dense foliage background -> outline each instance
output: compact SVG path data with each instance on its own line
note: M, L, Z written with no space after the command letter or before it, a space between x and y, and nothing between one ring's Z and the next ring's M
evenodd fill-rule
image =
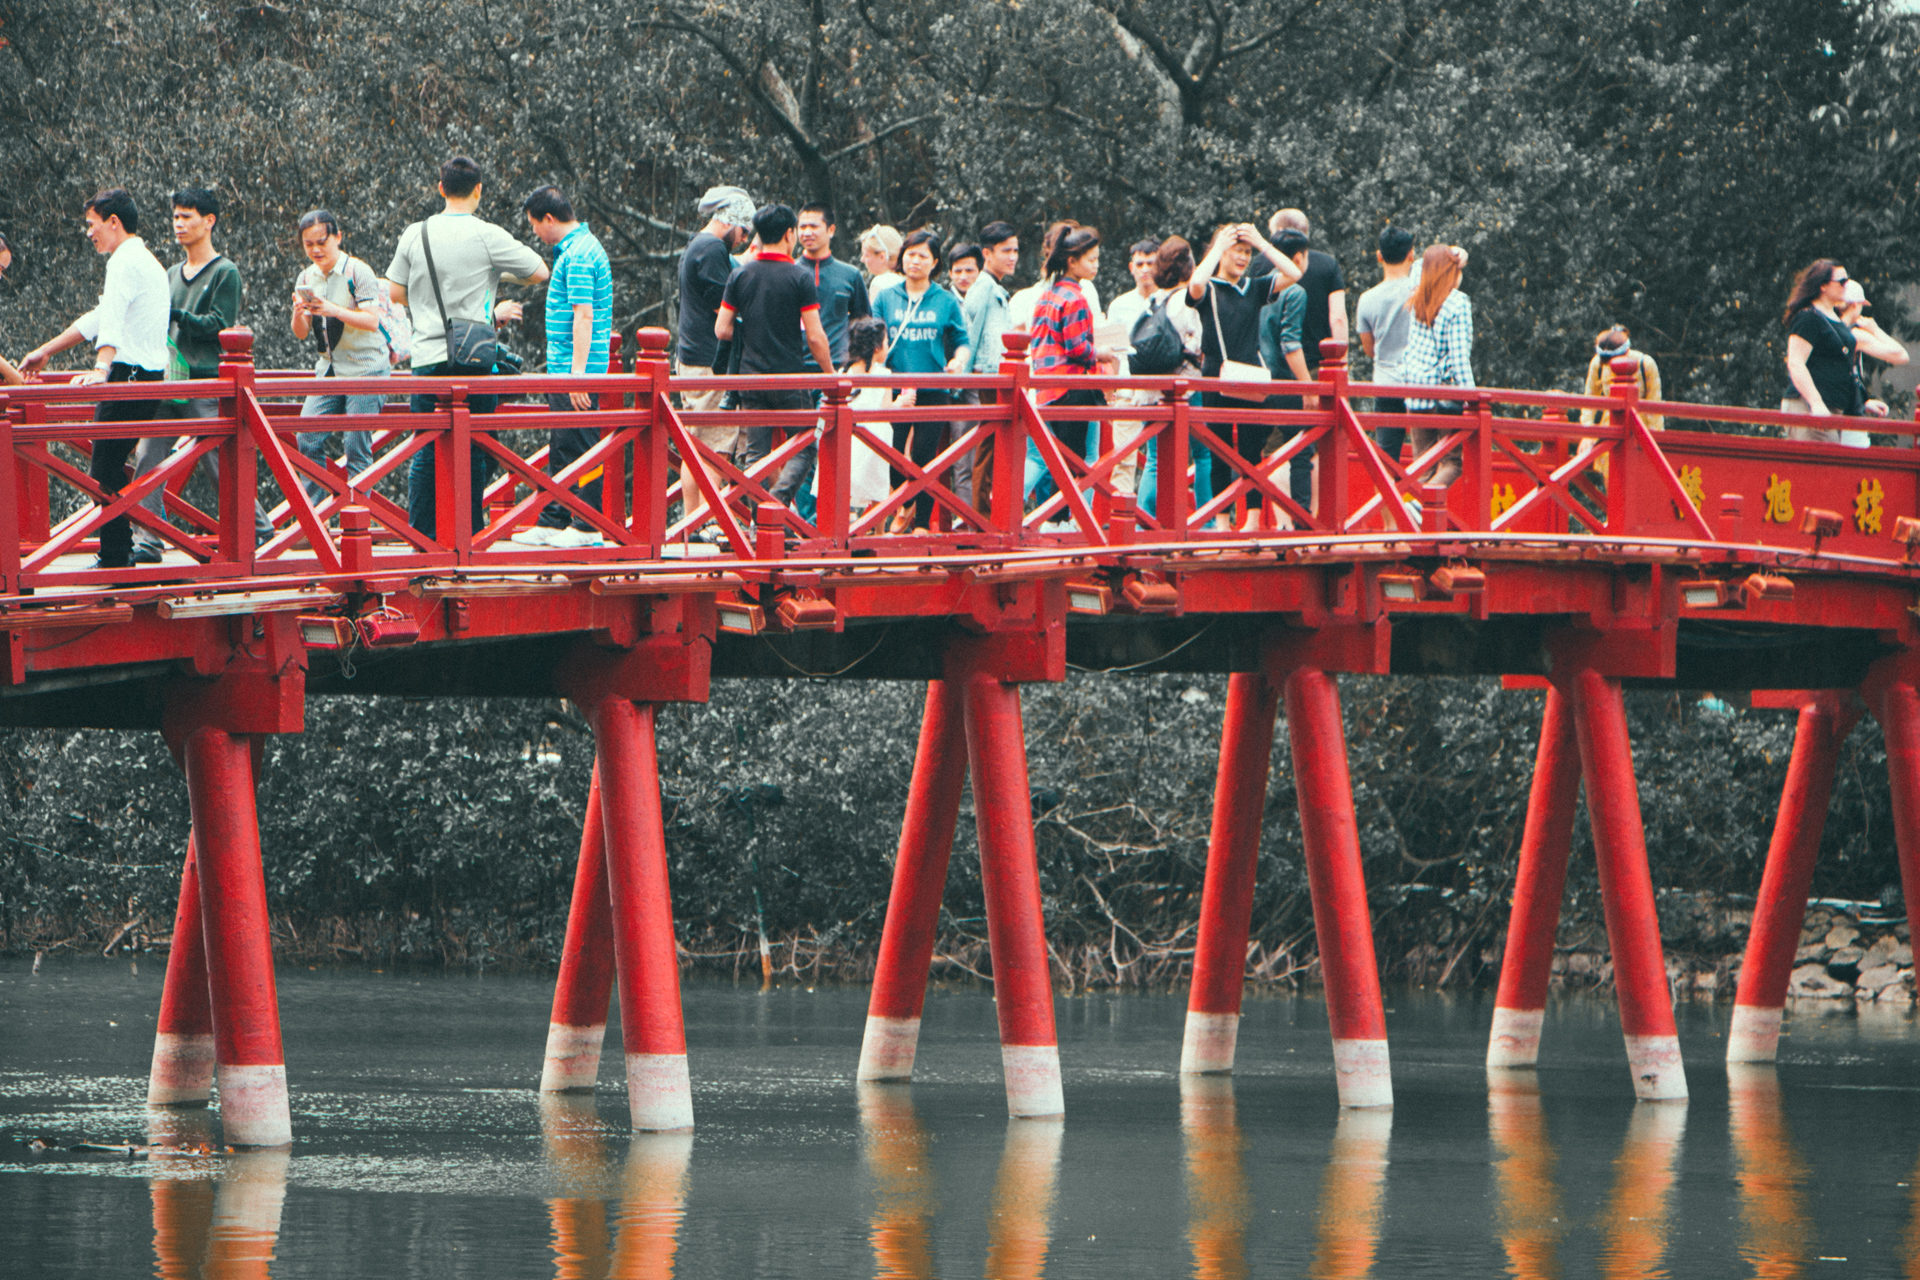
M306 734L271 739L258 802L277 940L290 954L478 963L557 957L593 752L589 729L563 702L314 699ZM761 916L780 966L861 977L879 939L922 695L907 683L718 682L711 704L663 711L660 744L674 894L684 945L711 966L754 969ZM1065 982L1132 985L1177 981L1186 972L1198 911L1225 679L1077 675L1061 686L1028 686L1025 716L1050 939ZM1540 696L1486 680L1344 678L1355 800L1384 966L1389 974L1452 985L1490 977L1506 915L1540 716ZM183 783L156 735L15 730L7 743L9 848L0 857L0 948L139 944L169 934L187 818ZM1739 940L1724 898L1756 889L1793 734L1791 714L1745 710L1720 713L1675 694L1628 695L1649 845L1669 950L1713 962ZM1816 895L1871 899L1896 882L1880 735L1868 721L1847 742L1819 866ZM1277 981L1312 961L1311 921L1283 722L1264 824L1251 970ZM942 938L943 963L952 974L987 970L971 807L959 821ZM1604 952L1585 816L1577 824L1566 938Z
M280 304L301 264L291 229L302 210L326 204L346 220L349 249L384 269L402 227L428 210L438 161L464 149L493 174L485 213L517 227L519 195L549 179L575 193L614 254L619 325L672 320L672 270L703 188L733 181L763 199L825 197L839 207L844 257L857 230L875 220L967 234L994 217L1015 222L1031 252L1044 221L1067 215L1101 227L1112 244L1303 206L1358 290L1374 282L1372 239L1387 219L1471 248L1482 382L1567 387L1583 373L1595 330L1624 320L1659 359L1675 396L1763 404L1781 394L1779 312L1792 271L1819 255L1840 257L1884 304L1911 279L1920 140L1916 19L1889 0L900 0L641 0L420 0L204 5L157 0L0 0L0 227L24 252L0 297L6 344L15 350L51 334L92 299L100 270L79 234L81 201L99 186L124 182L155 211L173 187L210 183L229 201L222 242L250 276L253 321L275 361L293 355ZM1112 253L1102 289L1124 288L1124 254Z

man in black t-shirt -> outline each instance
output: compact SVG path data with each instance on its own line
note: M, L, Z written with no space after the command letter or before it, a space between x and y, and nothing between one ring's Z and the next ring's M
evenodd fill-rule
M796 375L804 372L809 351L818 369L832 370L835 364L821 319L818 294L810 271L794 263L792 256L798 224L795 212L785 204L770 204L755 212L754 232L763 248L727 284L714 326L715 337L737 343L742 374ZM811 473L817 448L811 442L784 465L769 492L776 501L789 504ZM813 408L813 396L805 390L787 391L746 391L740 398L740 407L747 412ZM772 452L774 427L744 427L735 455L744 470Z

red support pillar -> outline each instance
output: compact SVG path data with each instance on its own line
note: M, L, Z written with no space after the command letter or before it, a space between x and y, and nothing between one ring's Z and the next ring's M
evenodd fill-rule
M910 1080L931 960L967 762L964 712L959 684L951 680L930 681L862 1044L857 1080Z
M1885 736L1896 843L1911 938L1920 941L1920 695L1913 684L1902 681L1890 684L1881 696L1876 713Z
M1688 1093L1673 1016L1620 683L1589 668L1576 671L1569 680L1624 1038L1637 1096L1642 1099L1685 1099Z
M656 1131L692 1128L693 1117L659 791L654 706L609 696L589 708L595 730L609 890L631 1118L634 1129Z
M591 779L568 923L548 1034L540 1092L592 1092L597 1080L608 1008L614 982L613 922L606 861L599 766L596 762Z
M1775 1061L1785 998L1804 920L1815 863L1832 792L1840 746L1855 721L1830 694L1806 703L1800 710L1791 758L1759 891L1729 1027L1727 1057L1729 1063Z
M1505 947L1488 1048L1487 1065L1494 1068L1534 1066L1537 1058L1580 784L1580 764L1574 718L1564 693L1550 686L1547 693Z
M1278 689L1263 673L1235 673L1229 678L1212 821L1180 1069L1185 1074L1231 1073L1234 1063L1261 830L1279 702Z
M190 831L163 990L150 1073L148 1101L149 1106L204 1106L210 1098L215 1072L215 1043L202 924L200 886L193 835Z
M182 752L190 796L218 1074L222 1124L227 1144L238 1147L270 1147L290 1144L292 1135L263 870L256 818L252 745L248 736L206 727L185 735Z
M1392 1106L1392 1090L1383 1008L1352 798L1338 689L1334 679L1322 670L1303 666L1288 673L1285 686L1287 716L1316 931L1332 1036L1340 1104L1344 1107Z
M991 956L1010 1115L1017 1118L1055 1117L1064 1113L1049 966L1032 823L1019 688L989 674L968 674L964 690L966 731L976 809Z

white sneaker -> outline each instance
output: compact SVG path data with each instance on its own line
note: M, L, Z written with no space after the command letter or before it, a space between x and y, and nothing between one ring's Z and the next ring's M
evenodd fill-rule
M568 528L552 531L545 544L553 548L570 549L603 546L606 541L597 531Z
M555 536L563 531L537 524L517 531L510 538L511 542L518 545L536 547L544 547L554 545Z

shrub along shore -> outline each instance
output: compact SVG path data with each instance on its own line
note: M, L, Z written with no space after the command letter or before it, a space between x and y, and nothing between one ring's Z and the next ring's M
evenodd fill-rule
M562 939L593 747L589 726L563 701L339 698L313 698L305 734L270 740L258 795L277 952L301 962L554 966ZM699 970L758 974L763 936L779 973L808 980L862 980L872 972L916 737L922 690L906 683L717 682L710 704L664 710L658 729L670 867L685 964ZM1048 932L1059 988L1167 988L1187 979L1202 885L1224 677L1079 675L1026 693L1030 769ZM1384 976L1433 987L1488 986L1497 978L1542 698L1480 679L1342 678L1357 815ZM5 735L6 844L0 851L0 951L145 953L167 948L188 822L183 782L156 734L21 729ZM1793 716L1699 695L1641 692L1627 697L1654 881L1675 990L1730 999L1793 737ZM1813 892L1794 985L1799 996L1911 1002L1914 976L1895 863L1882 738L1869 720L1845 744ZM1284 726L1273 759L1247 973L1256 985L1314 985L1318 974ZM958 979L989 975L970 799L957 829L934 975ZM1611 981L1585 812L1578 817L1555 975L1570 988Z

